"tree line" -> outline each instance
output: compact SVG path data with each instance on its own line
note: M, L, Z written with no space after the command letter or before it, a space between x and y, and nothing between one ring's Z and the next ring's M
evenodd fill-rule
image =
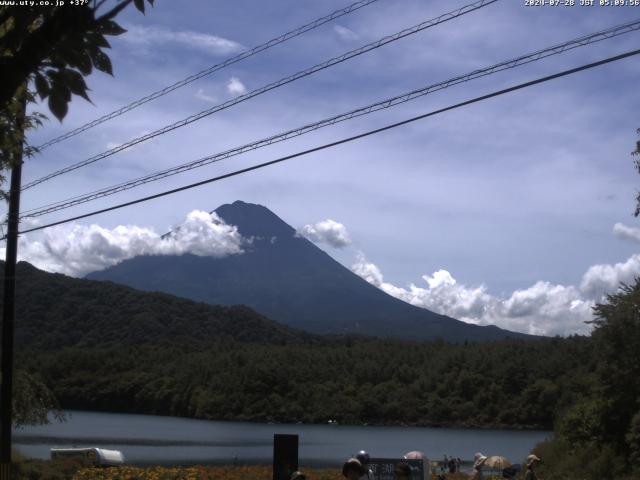
M152 345L91 347L69 347L61 350L25 351L18 361L48 384L64 408L174 415L207 419L323 423L332 420L349 424L394 424L437 426L531 428L551 428L556 414L568 408L589 389L596 367L588 338L575 337L535 341L507 340L489 343L450 344L438 341L417 343L395 340L346 339L320 344L263 345L230 341L194 345L169 342Z

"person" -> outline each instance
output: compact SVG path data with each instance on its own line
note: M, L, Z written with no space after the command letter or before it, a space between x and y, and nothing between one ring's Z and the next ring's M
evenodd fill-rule
M361 463L357 458L349 458L343 465L342 472L343 476L349 480L359 480L363 475L367 474L367 470Z
M366 472L361 478L364 480L372 480L374 477L373 473L368 466L370 461L370 456L365 450L361 450L355 457L362 465L365 468Z
M405 480L409 480L411 476L411 469L409 465L405 462L399 462L395 467L394 471L395 477L396 479Z
M537 477L535 473L534 468L541 460L539 457L534 454L530 454L527 458L526 463L526 471L524 479L527 480L537 480Z
M291 475L290 480L306 480L306 476L300 471L294 471Z
M448 464L448 469L450 474L452 474L456 472L456 467L455 460L453 456L452 455L449 459Z
M478 451L474 456L474 462L472 475L470 480L483 480L482 467L487 459L488 458Z

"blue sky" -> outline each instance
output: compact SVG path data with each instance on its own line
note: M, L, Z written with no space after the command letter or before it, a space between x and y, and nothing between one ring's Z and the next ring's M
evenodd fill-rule
M591 306L621 281L631 281L640 271L638 222L632 215L638 180L631 155L640 125L639 58L635 57L437 116L369 138L215 184L22 238L21 257L42 267L78 275L100 266L100 259L132 246L128 234L135 228L162 234L197 210L209 211L238 199L267 206L294 227L299 228L335 258L387 292L412 303L468 321L542 334L587 333ZM583 35L640 18L640 7L526 7L522 0L501 0L480 10L416 34L236 106L23 193L23 210L120 182L236 146ZM348 1L275 0L268 2L244 0L231 2L160 0L143 16L131 7L118 20L129 32L111 41L114 78L97 72L88 79L93 105L75 98L62 125L53 119L29 138L36 145L231 56L347 5ZM320 62L469 3L454 1L381 0L270 50L218 72L92 130L46 150L25 164L24 183ZM418 100L79 207L41 218L45 223L181 185L352 135L548 74L638 48L640 33L635 32L434 93ZM73 268L60 261L74 253Z

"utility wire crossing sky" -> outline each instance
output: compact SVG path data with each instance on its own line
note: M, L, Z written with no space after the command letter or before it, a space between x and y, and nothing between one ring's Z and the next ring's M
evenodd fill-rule
M636 141L639 65L635 59L559 79L467 108L449 108L508 88L638 49L637 8L527 8L519 2L477 2L452 9L451 1L383 0L345 5L343 0L308 2L239 0L234 2L160 2L144 16L126 10L120 19L129 32L113 40L114 79L97 73L88 78L93 104L74 102L63 126L53 122L31 133L28 143L45 147L24 165L25 186L87 160L86 152L119 152L108 160L61 174L23 194L23 233L41 225L28 214L50 215L49 224L66 220L57 212L85 201L95 201L101 225L66 224L21 235L21 257L49 270L81 275L133 254L136 235L153 229L166 233L191 211L195 228L225 233L206 212L239 199L268 206L353 271L387 293L408 302L470 322L541 334L587 333L593 304L640 273L640 232L631 216L637 183L630 153ZM259 170L265 154L276 161L321 148L443 110L433 122L415 122L386 135L369 135L369 140L318 153L317 161ZM121 205L156 196L147 182L161 182L163 192L182 190L179 201L159 197L145 209L115 210L101 195L119 192ZM345 57L403 32L419 18L437 18L475 6L470 12L359 54ZM518 59L544 45L565 46L518 63L478 73L505 58ZM218 116L209 115L170 136L157 132L226 105ZM272 89L270 95L247 96L309 70L336 59L343 60ZM212 189L185 188L204 179L229 178ZM232 172L216 160L236 155ZM182 188L171 181L180 171ZM199 159L176 166L176 159ZM131 138L149 140L126 146Z

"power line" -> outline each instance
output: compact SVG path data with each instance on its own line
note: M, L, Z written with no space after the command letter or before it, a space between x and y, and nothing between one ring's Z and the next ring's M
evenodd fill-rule
M22 218L40 216L121 192L141 185L213 163L253 150L290 139L319 129L401 104L454 85L526 64L579 47L587 45L640 29L640 19L581 37L528 54L462 75L369 105L291 130L187 163L89 193L77 196L24 211Z
M25 190L58 176L88 165L145 141L187 125L220 111L284 85L305 77L400 39L482 8L500 0L480 0L444 14L436 18L426 21L343 54L259 88L179 121L137 138L77 163L25 184L21 189Z
M220 63L212 66L164 88L139 99L114 111L85 124L62 135L52 139L37 147L38 152L50 146L65 140L136 108L206 76L275 46L294 38L334 20L378 1L379 0L360 0L352 4L313 21L243 52Z
M59 221L21 231L20 235L81 219L133 205L176 193L259 169L336 146L360 139L442 113L485 100L552 80L616 61L640 54L640 48L629 52L571 69L523 83L443 108L353 136L269 161L232 172L152 195L73 217ZM0 239L4 240L6 236Z

